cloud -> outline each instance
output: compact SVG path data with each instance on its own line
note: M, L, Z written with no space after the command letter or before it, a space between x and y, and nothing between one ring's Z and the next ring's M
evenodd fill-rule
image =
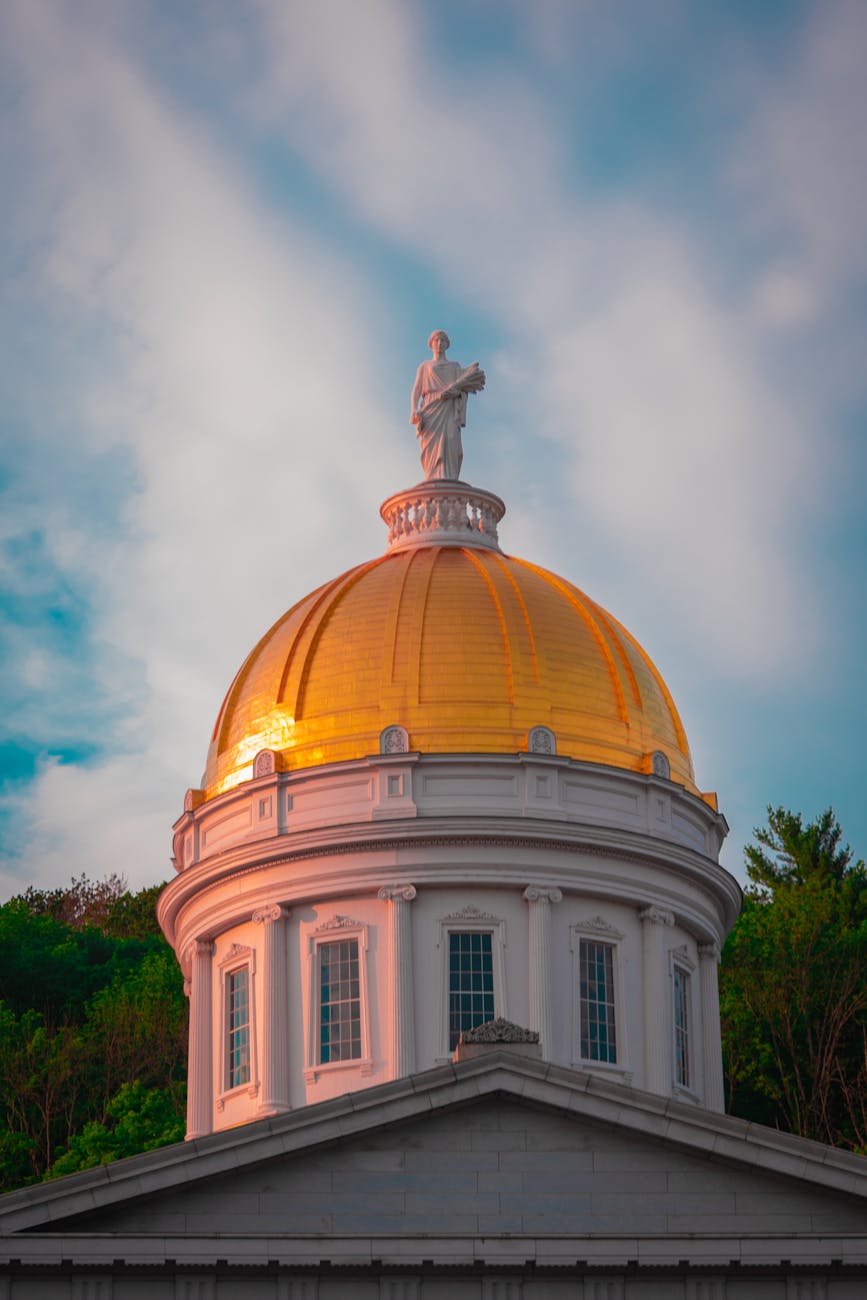
M0 796L0 811L16 824L20 844L26 847L26 876L22 875L14 857L0 863L0 895L4 900L31 885L45 888L67 883L82 872L95 881L115 872L124 875L134 889L172 877L170 833L166 821L166 808L177 802L177 774L169 763L154 767L150 756L122 755L91 764L73 764L50 760L43 763L32 785L5 790Z
M101 805L118 824L109 843L123 855L156 828L141 806L153 806L173 775L172 814L201 771L210 727L224 689L254 638L294 599L356 558L343 524L364 500L378 545L376 460L399 462L360 341L376 329L380 307L373 287L349 264L291 222L274 216L196 117L144 76L129 53L69 7L33 3L4 14L4 36L18 61L19 113L5 133L28 132L30 155L20 177L17 216L32 223L31 272L46 311L61 309L61 336L78 363L61 432L42 426L30 454L34 464L53 456L55 439L74 433L80 457L96 473L117 446L135 462L134 480L113 478L125 494L110 538L56 487L55 509L43 513L45 548L70 586L90 593L91 646L75 677L93 676L94 696L127 703L128 716L96 737L107 757L84 768L49 762L29 792L17 791L28 855L93 871L94 856L80 808ZM130 700L122 658L141 662L147 694ZM13 506L6 527L20 532L32 520ZM23 667L35 689L36 659ZM163 808L162 843L167 842L169 817ZM137 811L126 803L135 781Z
M570 143L564 119L551 121L540 92L516 73L482 68L464 79L443 71L438 54L443 35L430 13L381 0L373 23L359 10L335 40L327 4L312 12L271 2L261 4L269 30L267 72L257 104L303 157L366 219L413 248L495 317L513 357L513 417L529 424L527 435L562 443L573 508L620 552L641 585L654 589L668 618L683 627L694 651L710 656L717 671L744 677L803 672L817 646L801 627L798 596L812 580L804 562L801 526L818 469L801 416L761 357L755 332L756 304L748 294L745 307L714 289L719 272L679 216L629 199L567 192L562 181ZM756 291L763 325L811 309L806 283L797 269Z
M730 165L732 179L748 203L751 223L803 265L805 273L832 293L844 294L867 273L867 242L864 238L864 213L867 202L867 140L863 129L867 108L867 91L863 53L867 39L867 9L857 0L830 0L806 8L806 21L789 61L768 78L765 69L756 69L750 92L755 108L746 131L740 134ZM819 295L817 307L827 300Z
M503 537L576 577L572 552L581 529L597 575L617 570L625 615L634 597L716 673L760 687L809 667L829 619L817 594L809 538L834 441L821 460L786 348L807 338L846 287L845 265L863 268L861 180L846 174L862 92L850 52L860 29L857 7L833 5L833 21L809 24L789 63L748 87L715 165L731 206L700 234L678 205L637 199L624 175L616 193L573 188L575 138L596 129L547 96L531 63L516 63L495 39L455 60L455 33L440 11L390 0L305 6L260 0L240 17L232 6L134 17L109 5L29 2L3 7L0 30L15 92L0 135L5 170L19 179L8 203L17 294L33 294L26 330L17 309L6 328L35 425L15 471L29 484L5 521L16 536L40 526L49 569L86 597L87 630L74 665L19 643L21 674L46 719L64 692L77 698L70 720L102 752L86 765L46 761L35 783L6 793L20 822L15 852L63 880L74 870L124 870L142 884L160 870L183 789L199 779L210 726L225 687L256 636L303 592L382 547L376 504L392 484L418 477L412 438L392 419L393 388L410 386L383 363L418 285L490 328L490 382L478 412L510 511ZM577 62L571 40L627 63L642 26L597 25L590 6L576 18L554 4L538 57L562 68ZM735 289L733 246L758 231L759 252ZM383 263L412 266L412 283L383 287ZM281 185L302 196L289 216ZM314 229L323 209L332 228Z

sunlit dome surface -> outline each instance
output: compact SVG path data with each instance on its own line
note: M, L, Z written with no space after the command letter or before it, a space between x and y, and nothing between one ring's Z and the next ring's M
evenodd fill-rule
M653 751L663 751L670 763L671 779L697 793L687 740L673 700L652 662L635 640L611 615L565 580L525 561L476 547L432 545L393 551L351 570L305 597L282 617L251 652L231 686L216 723L202 783L209 798L252 777L252 760L262 749L276 750L278 770L296 770L378 754L382 730L395 724L408 730L409 750L425 753L515 753L527 750L530 729L543 725L555 734L557 755L639 772L650 771Z

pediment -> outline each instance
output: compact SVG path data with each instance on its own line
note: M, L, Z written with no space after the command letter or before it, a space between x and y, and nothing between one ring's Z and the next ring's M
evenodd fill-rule
M430 1233L470 1235L647 1233L652 1235L861 1232L867 1195L867 1160L515 1055L500 1047L486 1056L299 1111L10 1195L0 1200L0 1231L197 1235L202 1233L409 1236Z
M229 1172L82 1216L67 1225L77 1231L198 1235L202 1233L409 1236L423 1233L473 1235L610 1234L672 1235L762 1232L799 1234L864 1230L864 1206L848 1196L753 1167L737 1168L706 1155L687 1152L670 1142L502 1095L387 1124L363 1135L271 1159L243 1171Z

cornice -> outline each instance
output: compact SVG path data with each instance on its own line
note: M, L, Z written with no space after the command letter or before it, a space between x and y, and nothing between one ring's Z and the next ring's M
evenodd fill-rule
M194 933L210 932L214 937L233 927L254 908L279 895L294 908L313 901L323 903L353 895L376 895L397 869L393 858L400 848L415 853L428 847L441 853L456 849L477 853L484 846L498 854L497 862L473 862L473 882L468 881L467 867L445 870L442 862L401 864L398 870L410 873L419 889L443 886L513 888L522 893L538 870L543 844L560 856L565 849L571 859L578 855L582 846L529 837L516 842L512 837L454 835L346 844L337 858L352 856L362 859L352 872L321 871L298 877L299 861L316 861L317 854L287 855L256 864L236 864L212 878L201 879L183 897L174 901L175 943ZM650 863L638 854L630 857L613 848L600 853L595 847L586 855L597 864L582 871L549 862L544 867L552 888L633 906L654 904L676 912L681 922L701 940L720 943L730 921L718 891L701 881L692 881L694 888L687 892L681 883L684 873L669 870L666 863ZM518 849L526 849L527 861L503 867L499 854ZM372 861L383 849L388 849L389 864ZM274 880L282 867L288 869L284 882ZM622 871L607 871L605 863L624 867ZM256 876L267 875L258 890Z

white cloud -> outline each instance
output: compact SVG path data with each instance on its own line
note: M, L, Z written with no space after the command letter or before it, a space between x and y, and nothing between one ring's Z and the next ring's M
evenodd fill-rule
M17 821L21 842L26 845L26 876L22 876L13 861L0 865L0 898L6 899L30 886L49 887L67 883L83 872L95 881L115 872L124 875L134 890L171 877L171 838L165 810L178 802L177 772L170 764L154 764L152 755L124 755L93 765L64 764L54 760L44 763L31 786L5 792L0 798L0 810Z
M481 57L468 77L442 57L452 35L436 30L436 10L385 0L358 5L301 6L261 0L262 28L235 20L237 40L263 62L256 89L244 91L245 129L270 148L280 136L289 160L334 190L340 219L428 267L466 308L495 322L502 340L484 401L498 416L513 523L529 554L565 554L566 542L533 538L541 515L573 536L575 515L657 601L660 622L679 627L692 650L712 658L715 671L766 682L814 650L800 610L818 608L804 557L805 491L821 474L801 415L761 352L766 333L809 325L849 260L864 266L848 205L863 198L861 181L847 174L853 115L863 96L845 42L857 33L857 9L836 6L833 40L817 23L799 66L762 90L761 112L739 175L771 230L785 216L798 237L758 268L740 303L718 289L719 271L676 214L567 192L569 131L525 72ZM15 796L30 862L41 861L42 879L120 869L142 884L159 874L184 787L197 782L218 700L256 635L307 589L382 546L376 504L389 486L418 476L407 428L388 429L389 385L379 358L390 334L386 304L354 256L277 213L213 126L149 76L145 59L103 8L28 1L0 14L0 30L20 61L20 100L0 133L20 177L15 210L31 234L20 237L80 373L62 436L76 422L85 466L120 448L136 467L112 540L58 499L43 521L52 558L92 591L96 658L87 666L120 709L105 759L82 767L52 763ZM237 81L220 86L223 118L241 122ZM204 28L201 55L229 38ZM123 664L141 663L146 696ZM538 481L530 492L520 480L531 459ZM51 432L35 454L53 457Z
M623 200L591 201L567 194L560 176L569 141L563 123L549 120L540 94L515 76L459 78L441 73L432 15L380 0L371 59L356 56L366 20L360 11L337 39L325 4L310 12L272 2L261 5L269 21L269 75L260 99L291 143L363 216L408 244L491 313L508 333L516 410L528 436L561 441L569 458L573 505L634 569L637 581L656 590L666 617L682 626L695 651L711 655L718 671L746 675L803 669L816 645L801 626L798 596L811 581L803 562L803 504L818 469L800 418L762 362L752 330L756 308L725 301L680 219ZM786 289L765 287L764 311L793 314L807 307L793 270Z
M864 237L864 213L867 206L867 79L864 74L864 50L867 43L867 10L860 0L828 0L807 8L805 24L790 61L769 78L765 69L756 72L751 92L755 104L746 129L738 135L731 165L732 176L744 195L751 223L786 248L790 257L801 262L804 274L831 292L845 293L867 273L867 242Z
M143 661L148 697L127 701L133 712L114 733L95 737L109 749L132 742L137 752L81 767L52 764L45 768L20 806L28 857L69 870L129 869L113 852L164 861L169 826L186 786L197 783L221 694L253 640L293 600L358 557L344 524L363 499L370 515L370 534L379 544L377 460L402 458L391 442L364 341L376 330L380 311L375 293L358 273L291 223L273 218L202 126L144 78L127 54L62 6L33 4L7 12L3 25L24 70L22 113L6 130L30 130L33 155L21 182L41 244L34 268L47 301L62 304L67 331L82 357L74 414L85 457L120 443L136 459L138 488L120 513L123 530L111 541L70 525L65 504L43 518L47 546L60 566L93 591L94 640L103 644L87 667L109 699L129 693L122 678L100 677L101 667L117 673L119 655ZM85 811L99 805L117 825L92 843ZM96 327L107 336L113 364L88 356L87 331ZM44 430L37 456L52 456L51 432ZM164 770L174 775L169 809L160 803L168 793ZM162 810L158 841L154 807Z

